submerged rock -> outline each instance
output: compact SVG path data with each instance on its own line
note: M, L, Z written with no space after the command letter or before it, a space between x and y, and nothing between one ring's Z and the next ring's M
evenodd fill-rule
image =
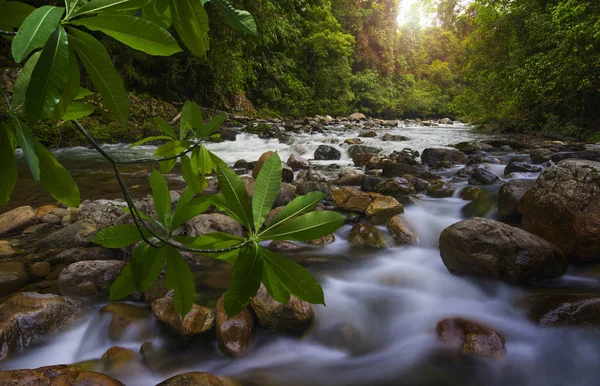
M504 337L496 332L486 327L471 321L461 318L448 318L438 322L437 327L437 331L439 339L453 348L461 350L462 353L491 358L501 357L506 353Z
M142 307L127 303L112 303L102 307L98 314L110 316L110 321L108 333L108 337L115 342L123 339L143 339L150 338L153 320L149 307Z
M372 225L362 222L353 226L353 227L349 234L348 239L350 243L364 246L374 248L387 248L387 243L384 236L381 231Z
M157 320L183 338L188 339L198 335L203 334L213 329L215 325L215 313L209 308L194 304L188 314L182 319L175 309L173 303L173 298L171 292L164 297L156 300L151 305L151 309Z
M600 327L600 298L597 293L578 292L564 289L566 290L548 290L541 293L527 296L519 302L523 306L529 308L529 317L544 326L567 326L596 327Z
M4 360L11 354L17 352L30 345L35 343L46 335L63 329L71 325L88 310L89 306L87 302L77 299L50 294L41 294L30 292L22 292L13 295L3 302L0 306L0 361Z
M535 187L527 192L520 201L518 207L523 217L523 228L557 245L572 261L581 262L600 261L600 162L571 159L559 162L557 165L545 170L539 177Z
M302 333L310 327L313 321L314 315L314 310L310 304L295 297L291 296L288 304L281 303L272 298L268 293L263 284L251 301L251 306L255 313L261 325L266 328L276 332Z
M440 253L443 261L450 272L458 274L489 277L515 283L530 283L562 276L566 272L567 262L562 252L554 245L521 229L510 226L497 221L480 218L471 218L449 226L440 234Z
M249 351L254 330L254 316L247 306L242 312L235 316L228 318L225 312L223 302L225 297L221 296L217 303L216 310L216 318L217 340L219 349L224 353L230 356L235 357L241 356Z

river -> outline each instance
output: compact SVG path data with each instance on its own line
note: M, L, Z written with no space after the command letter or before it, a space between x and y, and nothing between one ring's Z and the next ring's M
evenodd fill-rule
M221 376L228 376L250 385L361 385L424 385L598 386L600 379L600 333L593 329L567 328L543 328L527 319L527 310L519 306L522 296L550 288L572 288L600 291L598 280L581 278L573 267L565 276L534 288L517 287L496 281L455 276L449 273L441 260L437 244L440 233L445 227L464 219L462 209L468 202L456 197L439 199L425 198L406 208L404 218L419 236L418 244L411 246L391 247L374 253L352 246L346 241L349 225L339 229L334 243L322 248L306 248L304 254L329 264L310 264L324 288L327 306L316 306L317 322L308 335L302 339L281 336L259 329L252 351L243 358L229 359L218 353L215 342L172 345L172 339L157 330L153 340L156 345L165 347L160 365L151 369L137 364L116 376L127 385L152 385L176 374L188 371L205 371ZM127 342L111 342L107 336L107 322L97 315L99 303L80 324L69 331L51 337L20 355L0 364L0 369L30 368L99 358L107 349L116 344L138 351L145 339L133 335ZM437 321L451 317L464 317L480 322L506 337L506 356L491 360L464 359L447 353L437 338L435 328ZM335 127L317 135L295 135L290 141L265 140L241 133L236 141L207 145L230 165L238 159L255 160L266 150L278 150L285 161L291 152L304 153L308 159L319 144L339 144L346 138L356 137L359 132ZM117 198L119 193L110 177L110 170L93 151L81 147L57 150L57 157L73 172L81 186L84 198ZM363 143L383 147L386 153L406 147L421 151L425 148L484 138L463 125L431 127L401 127L384 131L409 137L407 142L382 142L378 139L365 138ZM41 205L52 201L34 188L29 178L21 177L13 205ZM151 154L154 148L150 146L130 151L123 145L112 145L105 148L126 158ZM145 194L147 174L133 169L128 171L128 183L139 186L139 194ZM342 165L351 165L351 159L343 152L342 160L333 162ZM500 175L505 165L485 165ZM504 163L521 155L509 154L499 158ZM497 215L493 208L486 216L493 218Z

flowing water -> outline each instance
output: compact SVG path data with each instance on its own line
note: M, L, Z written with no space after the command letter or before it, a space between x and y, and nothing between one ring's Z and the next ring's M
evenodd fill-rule
M148 368L137 364L115 376L128 385L151 385L176 374L188 371L205 371L234 378L252 385L428 385L594 386L600 384L600 333L592 329L540 327L526 318L527 310L518 306L523 296L542 289L521 288L494 281L454 276L443 265L437 245L440 232L447 226L463 219L462 209L467 202L455 197L443 199L425 199L405 209L404 218L419 236L418 245L397 247L374 252L354 247L345 241L350 228L346 225L337 232L336 242L323 248L308 248L304 253L325 289L327 307L317 306L317 321L310 333L302 339L283 336L260 330L256 334L253 349L246 357L233 360L219 354L214 342L173 343L173 339L155 326L154 344L162 349L159 364ZM96 315L98 306L81 323L70 331L55 336L0 365L0 369L32 368L61 363L71 363L98 358L109 348L117 344L137 351L145 339L133 333L127 341L113 342L107 338L108 321ZM506 356L493 360L467 359L451 354L438 340L435 330L437 321L450 317L463 317L480 322L506 337ZM308 158L320 143L342 143L344 138L357 136L339 129L320 135L300 135L287 145L276 140L265 141L252 136L240 135L237 141L208 145L229 164L240 158L255 160L265 150L278 150L285 160L290 152L305 150ZM463 126L421 128L401 128L385 131L408 136L409 142L380 142L374 139L363 141L381 146L388 152L408 147L421 151L425 148L480 138ZM108 175L93 152L78 148L58 151L59 158L84 174L94 172L94 177ZM581 278L571 271L567 276L544 285L548 287L585 289L599 292L598 280ZM138 154L152 152L152 147L137 150ZM97 188L94 198L108 193ZM114 146L111 151L125 151L123 146ZM497 165L486 165L497 172L502 169ZM343 158L338 164L350 163L349 158ZM35 198L29 197L22 202L32 202ZM505 163L514 155L503 157ZM493 209L487 215L495 217Z

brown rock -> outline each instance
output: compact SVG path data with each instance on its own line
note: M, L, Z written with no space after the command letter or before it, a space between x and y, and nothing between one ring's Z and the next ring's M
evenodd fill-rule
M351 145L360 144L362 143L362 140L359 138L349 138L345 140L344 143L347 144Z
M478 187L466 187L460 191L460 196L463 200L472 201L476 200L479 197L483 194L483 189L482 189Z
M181 374L171 377L155 386L230 386L231 384L225 380L208 373L202 372L191 372L187 373Z
M50 263L43 261L45 262L37 262L32 264L29 268L30 273L32 276L40 278L41 277L45 277L51 273L51 267Z
M125 267L126 263L122 261L109 260L109 261L96 260L94 261L84 261L75 263L70 265L60 273L58 280L58 286L61 293L66 296L84 297L107 296L109 293L111 284L119 277L122 270Z
M367 223L362 222L353 226L348 237L348 241L351 243L369 247L374 248L387 248L387 243L382 233L375 227Z
M0 298L17 290L27 282L29 276L23 263L19 262L2 262L0 265Z
M219 349L224 353L230 356L235 357L241 356L248 352L251 344L254 327L254 317L248 306L240 313L234 317L228 318L225 312L223 302L225 296L221 296L217 303L216 310L216 320L217 338Z
M301 246L295 243L289 241L281 240L273 240L269 245L269 249L275 252L282 251L287 251L296 250L301 248Z
M337 207L342 209L361 213L365 213L367 208L375 198L381 196L374 193L367 193L351 187L343 187L332 192L332 197Z
M117 346L113 346L106 351L101 358L104 363L105 369L111 371L117 370L124 367L128 365L136 360L137 354L132 350Z
M79 386L126 386L119 381L101 373L71 368L71 366L63 365L57 365L28 370L22 370L0 371L0 385L24 385L47 386L64 386L68 385Z
M0 241L0 258L8 257L12 256L17 253L16 252L12 247L9 241L1 240Z
M173 306L173 298L171 292L164 297L156 300L151 305L152 311L156 318L163 324L183 338L187 339L205 333L213 329L215 325L215 316L213 311L209 308L194 304L188 314L182 319Z
M387 222L387 227L393 237L394 241L397 245L416 244L419 239L403 220L401 216L394 216Z
M305 331L311 326L314 316L314 312L312 306L308 303L291 296L288 304L282 304L271 297L268 293L263 284L260 289L251 301L251 306L262 326L276 332L283 332L300 333Z
M289 157L287 161L287 165L294 170L308 169L309 165L308 161L304 158L300 156L296 156L293 152Z
M505 220L518 220L521 216L518 210L518 204L521 199L530 189L534 188L536 184L535 180L529 179L522 180L512 180L504 184L501 188L498 194L498 211L501 217Z
M501 357L506 353L504 337L492 330L486 327L462 318L450 318L439 321L437 325L438 336L442 341L466 354L470 354L485 357L492 358Z
M272 151L267 151L260 156L259 159L254 167L252 171L252 176L255 180L256 179L265 162L274 154L276 154Z
M377 225L381 225L386 223L389 219L395 215L400 214L404 212L404 207L397 200L392 197L386 196L375 198L367 208L366 211L367 220L372 224Z
M41 217L46 214L52 213L53 210L57 209L57 206L55 205L45 205L35 209L36 216Z
M329 234L309 241L307 242L313 245L317 245L320 246L328 244L335 242L336 239L334 234Z
M151 336L153 320L149 307L142 307L127 303L111 303L102 307L99 311L99 315L106 315L110 317L110 322L108 330L108 337L114 341L118 341L124 338L131 339L145 339Z
M28 206L22 206L0 215L0 235L16 232L22 230L35 223L37 219L36 214L32 207Z
M210 214L202 214L193 218L186 222L186 226L189 236L198 237L205 234L216 232L221 232L239 236L243 236L243 229L241 225L230 217L219 213L214 213Z

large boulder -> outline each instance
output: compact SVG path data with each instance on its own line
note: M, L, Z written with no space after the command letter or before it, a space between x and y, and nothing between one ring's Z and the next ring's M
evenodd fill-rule
M448 227L442 232L439 240L441 257L444 263L450 272L459 274L490 277L516 283L532 283L561 276L566 272L567 262L562 252L554 245L541 238L520 229L493 220L475 217L467 220L461 221Z
M538 178L536 186L525 194L519 203L519 211L523 217L522 221L524 229L558 245L572 261L579 262L600 261L600 163L586 160L568 159L560 162L555 166L545 170Z
M536 165L532 165L524 162L512 161L505 167L504 172L505 176L512 173L537 173L542 171L544 169L541 167Z
M214 328L215 324L215 313L209 308L194 304L188 314L183 319L174 308L172 292L165 296L152 302L151 309L157 320L181 337L187 339L206 333Z
M460 151L455 149L445 148L426 148L421 155L421 159L422 163L431 166L437 165L439 161L448 161L453 164L464 164L467 160L467 155Z
M551 156L554 152L552 150L545 148L535 148L537 149L532 149L530 152L530 159L531 157L533 163L537 164L541 164L550 160Z
M57 231L52 233L37 242L38 247L47 249L51 248L62 247L88 246L92 244L92 240L98 229L95 224L87 220L82 220L71 224Z
M383 149L382 148L357 144L359 145L353 145L348 148L348 154L351 158L355 158L357 156L361 154L376 154L380 153Z
M0 298L17 290L27 282L29 275L23 263L14 261L16 262L0 262Z
M503 184L498 194L498 210L501 217L506 220L513 220L520 219L520 214L518 211L518 203L525 194L528 191L536 186L536 181L532 179L524 179L522 180L513 180Z
M580 292L567 289L562 290L544 290L536 294L527 296L518 303L523 306L529 309L528 313L530 318L544 326L563 326L600 327L600 298L597 293L591 292Z
M123 209L127 207L127 203L123 201L111 200L96 200L84 203L80 206L79 219L82 220L87 220L95 224L99 229L103 229L115 225L129 223L131 218Z
M384 236L380 230L374 226L367 223L361 222L362 223L355 224L351 230L348 236L348 240L350 243L359 245L371 248L387 248L387 243Z
M66 296L85 297L107 296L109 294L111 285L119 276L126 263L122 261L113 260L103 261L98 259L93 261L82 261L70 265L61 272L58 278L58 287L61 294Z
M67 365L56 365L32 369L0 371L0 385L24 385L47 386L71 385L76 386L125 386L121 382L102 373L77 369Z
M505 346L505 338L501 335L489 328L468 320L461 318L448 318L438 322L437 327L437 331L439 339L451 347L460 351L465 354L491 358L499 357L504 355L506 351Z
M289 302L285 304L278 302L269 295L263 284L251 301L251 306L255 313L261 325L266 328L276 332L281 332L302 333L310 327L313 321L314 315L314 310L310 304L291 295Z
M233 386L234 384L224 379L215 376L209 373L203 372L188 372L171 377L156 385L157 386Z
M35 212L32 207L28 206L22 206L0 215L0 235L8 234L22 230L28 227L33 224L37 221L37 216Z
M41 294L30 292L21 292L11 296L0 305L0 361L4 360L11 354L17 352L38 341L44 336L62 329L71 325L89 309L87 302L77 299L50 294ZM0 375L0 385L2 379Z
M337 149L331 146L325 145L321 145L315 150L314 155L314 159L317 160L339 160L341 157L341 152Z
M375 193L371 193L363 192L357 189L349 187L342 187L332 192L332 197L337 207L345 210L362 213L365 213L368 206L372 203L374 199L381 196Z
M254 316L251 311L247 308L237 315L230 318L227 315L224 308L224 295L217 301L216 312L216 318L217 340L219 349L224 353L230 356L235 357L243 355L249 351L252 339L254 328Z
M210 233L217 232L221 232L239 236L243 236L243 228L238 222L225 215L217 213L210 214L201 214L187 221L186 224L187 231L190 236L197 237Z

